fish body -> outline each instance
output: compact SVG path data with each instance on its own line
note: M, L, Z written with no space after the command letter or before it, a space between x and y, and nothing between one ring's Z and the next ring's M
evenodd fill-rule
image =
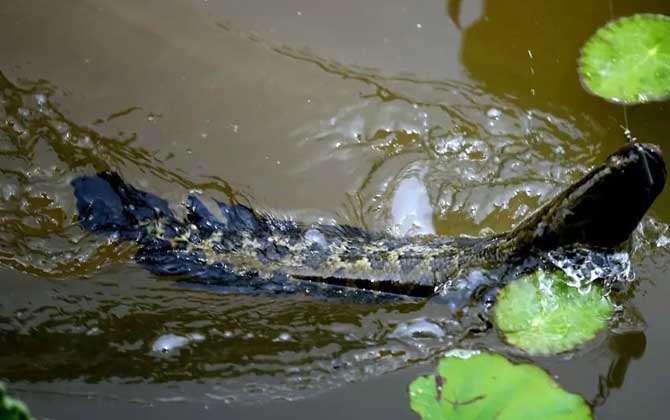
M529 216L511 231L485 238L422 235L413 237L396 237L383 233L370 233L356 227L342 225L306 224L259 214L244 205L219 203L216 211L210 211L196 196L189 196L186 203L187 213L184 219L177 218L165 200L127 184L114 172L102 172L92 176L82 176L72 181L76 196L80 223L87 230L138 242L139 248L134 259L155 274L176 276L190 281L241 286L268 285L284 288L295 282L309 282L413 296L430 296L455 279L467 276L471 270L518 263L531 254L576 244L599 248L615 248L627 239L663 187L665 180L665 165L659 149L653 145L633 144L624 147L610 156L604 164L594 169ZM615 215L612 211L613 205L619 208Z

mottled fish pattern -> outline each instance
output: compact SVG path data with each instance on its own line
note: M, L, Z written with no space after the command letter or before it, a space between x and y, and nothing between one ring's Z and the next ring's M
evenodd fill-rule
M627 238L661 190L665 179L665 166L659 150L655 146L634 144L624 147L527 218L512 231L486 238L452 238L433 235L400 238L381 233L369 233L359 228L343 225L305 224L258 214L244 205L217 203L218 208L212 211L197 197L189 196L186 203L187 215L179 220L163 199L127 184L114 172L103 172L73 180L80 223L86 230L137 242L140 247L134 259L154 273L205 283L236 285L247 287L266 284L280 288L291 287L291 282L305 281L414 296L429 296L454 279L465 276L473 269L517 262L531 253L577 243L602 248L616 247ZM622 193L630 199L619 204ZM615 205L619 208L615 216L610 210Z

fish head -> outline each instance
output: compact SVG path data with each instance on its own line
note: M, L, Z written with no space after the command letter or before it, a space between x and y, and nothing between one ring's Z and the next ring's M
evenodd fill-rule
M666 177L666 167L660 147L650 144L630 143L611 154L603 164L593 169L580 180L573 184L523 222L514 232L526 238L533 248L548 249L576 244L595 247L614 248L626 241L663 189Z

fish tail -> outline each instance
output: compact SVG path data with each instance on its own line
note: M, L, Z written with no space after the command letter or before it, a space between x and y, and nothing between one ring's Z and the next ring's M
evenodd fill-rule
M174 222L175 218L166 201L152 194L137 189L125 183L116 172L104 171L92 176L84 176L78 177L71 181L77 202L78 218L80 225L89 231L106 236L117 236L123 239L129 239L140 240L147 221L163 219Z

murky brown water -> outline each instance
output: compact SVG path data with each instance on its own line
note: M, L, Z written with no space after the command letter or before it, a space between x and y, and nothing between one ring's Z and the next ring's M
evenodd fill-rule
M670 255L664 234L670 214L667 191L654 206L633 259L639 279L629 299L625 320L576 353L546 358L527 358L503 344L495 332L473 333L481 322L475 317L455 317L433 302L361 304L321 300L308 297L241 296L188 288L154 277L132 263L133 245L110 242L84 233L75 224L75 205L69 181L75 176L110 167L138 186L168 198L176 208L190 190L222 200L234 198L273 212L305 220L336 220L377 230L390 229L393 199L403 179L414 178L425 184L438 233L453 235L506 230L541 202L623 144L624 109L585 94L574 72L579 46L597 27L612 17L643 11L670 13L668 1L493 2L485 0L408 2L402 0L358 2L191 0L80 0L67 3L25 0L0 2L0 295L0 379L31 405L36 415L54 418L182 417L302 418L412 418L405 387L417 374L431 370L442 352L453 347L483 347L544 366L567 388L593 402L598 418L664 418L670 337L664 313ZM635 136L670 150L668 105L657 104L627 109L628 124ZM152 351L157 339L167 333L190 338L189 344L167 355ZM402 333L403 327L427 322L444 333L415 338Z

